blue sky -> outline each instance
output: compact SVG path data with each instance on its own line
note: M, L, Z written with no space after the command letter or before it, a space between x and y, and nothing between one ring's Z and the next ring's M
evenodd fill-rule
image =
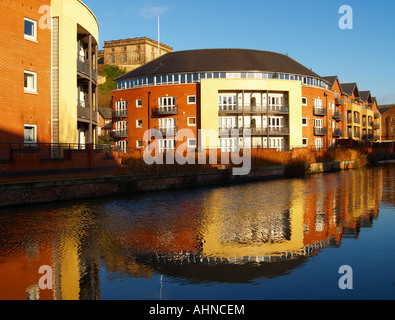
M322 76L337 75L342 83L357 82L360 91L370 90L378 99L379 104L395 103L395 82L391 73L395 71L395 0L378 0L374 1L360 0L279 0L275 1L259 0L236 1L232 0L201 0L197 1L183 0L152 1L138 0L83 0L95 14L100 24L100 47L104 41L145 36L157 40L158 36L157 16L160 15L161 42L173 47L175 51L206 48L243 48L273 51L286 54ZM343 30L339 27L339 19L344 15L339 13L339 8L343 5L349 5L353 11L353 29Z

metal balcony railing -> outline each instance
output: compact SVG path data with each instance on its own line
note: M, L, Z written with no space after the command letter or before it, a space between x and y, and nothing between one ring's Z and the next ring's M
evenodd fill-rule
M112 135L116 138L128 138L129 136L129 130L127 129L120 129L113 131Z
M127 118L128 116L128 110L126 109L117 109L113 111L113 117L116 118Z
M338 137L336 138L343 137L344 133L343 130L339 129L335 129L333 132L333 137Z
M327 133L327 129L325 128L318 127L314 127L314 135L319 136L325 136Z
M177 115L178 113L178 107L177 105L173 105L171 106L163 106L157 107L154 109L154 113L156 116L169 115Z
M158 130L161 132L164 137L173 137L177 136L178 132L178 127L163 127L159 126L154 128Z
M315 107L314 110L314 115L317 116L326 116L327 114L327 110L323 108Z

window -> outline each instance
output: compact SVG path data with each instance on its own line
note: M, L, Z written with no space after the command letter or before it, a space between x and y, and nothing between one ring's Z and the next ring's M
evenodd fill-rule
M37 143L37 126L35 125L24 125L24 142L27 143Z
M126 62L127 60L127 54L123 54L123 61Z
M302 126L308 126L308 122L307 118L302 118Z
M143 141L141 140L136 140L136 148L142 148L143 146Z
M138 119L137 121L136 119L136 128L142 128L143 126L143 120L142 119Z
M197 103L196 102L196 96L189 96L187 97L188 101L188 105L193 104Z
M188 120L188 126L196 126L196 118L194 117L189 117Z
M37 39L37 22L33 20L26 18L24 18L24 38L27 40L36 41Z
M220 95L218 101L218 105L220 110L235 110L237 105L237 99L236 95L228 96L224 95Z
M120 150L121 151L125 153L127 152L127 141L117 141L116 144Z
M36 93L37 91L37 77L35 72L25 71L24 72L24 88L25 92L30 93Z
M314 123L314 126L317 128L323 128L323 119L313 119Z
M113 54L111 57L111 63L115 63L115 57Z
M316 151L318 151L323 148L323 138L316 138L315 141L315 147Z
M302 141L302 146L307 147L308 145L308 139L307 138L303 138Z
M136 99L136 108L142 108L142 99Z
M196 148L197 145L196 140L197 139L188 139L188 147L191 148Z
M302 97L302 104L303 106L307 106L308 104L308 99L306 97Z
M174 150L175 148L175 140L171 139L162 139L160 140L159 141L159 152L162 153L170 150Z
M316 108L323 108L323 100L319 99L315 99L314 102L315 109Z
M237 138L220 138L219 141L221 152L237 152L238 148L238 142Z

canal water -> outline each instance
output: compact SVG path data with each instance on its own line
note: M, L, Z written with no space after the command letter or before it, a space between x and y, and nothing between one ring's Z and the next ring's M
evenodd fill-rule
M159 192L17 208L0 209L0 299L50 299L153 300L208 300L317 299L395 299L395 164L388 164L378 167L317 175L301 179L275 180L227 186Z

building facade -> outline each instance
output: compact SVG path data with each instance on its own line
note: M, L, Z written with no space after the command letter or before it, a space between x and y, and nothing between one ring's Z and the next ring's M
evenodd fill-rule
M395 140L395 104L390 104L388 105L380 105L378 108L382 115L381 121L382 131L382 141L385 142L394 142Z
M336 77L321 77L287 56L272 52L238 49L206 49L170 53L116 79L118 86L113 93L114 125L112 134L123 151L145 147L149 142L143 135L149 129L158 129L162 134L159 143L160 151L172 150L183 144L189 148L218 149L224 152L233 152L243 148L270 148L281 150L305 147L317 150L334 146L338 138L357 138L357 132L365 132L360 126L355 125L359 130L347 127L348 100L343 100L346 94ZM373 135L373 127L370 122L365 133ZM365 116L370 121L375 117L373 111ZM248 128L251 135L246 137L243 130ZM185 137L183 129L187 129L191 137ZM358 107L362 118L362 99ZM366 104L370 104L372 99L369 93ZM352 91L350 99L356 99Z
M78 143L95 142L97 134L97 61L98 23L94 15L81 0L29 0L22 3L11 0L5 0L0 3L0 25L2 30L0 52L0 66L5 75L1 85L0 142L49 143Z
M135 38L107 41L104 42L103 50L99 51L99 57L100 65L115 65L130 71L135 69L167 53L173 52L173 48L164 44L146 37L139 37Z

